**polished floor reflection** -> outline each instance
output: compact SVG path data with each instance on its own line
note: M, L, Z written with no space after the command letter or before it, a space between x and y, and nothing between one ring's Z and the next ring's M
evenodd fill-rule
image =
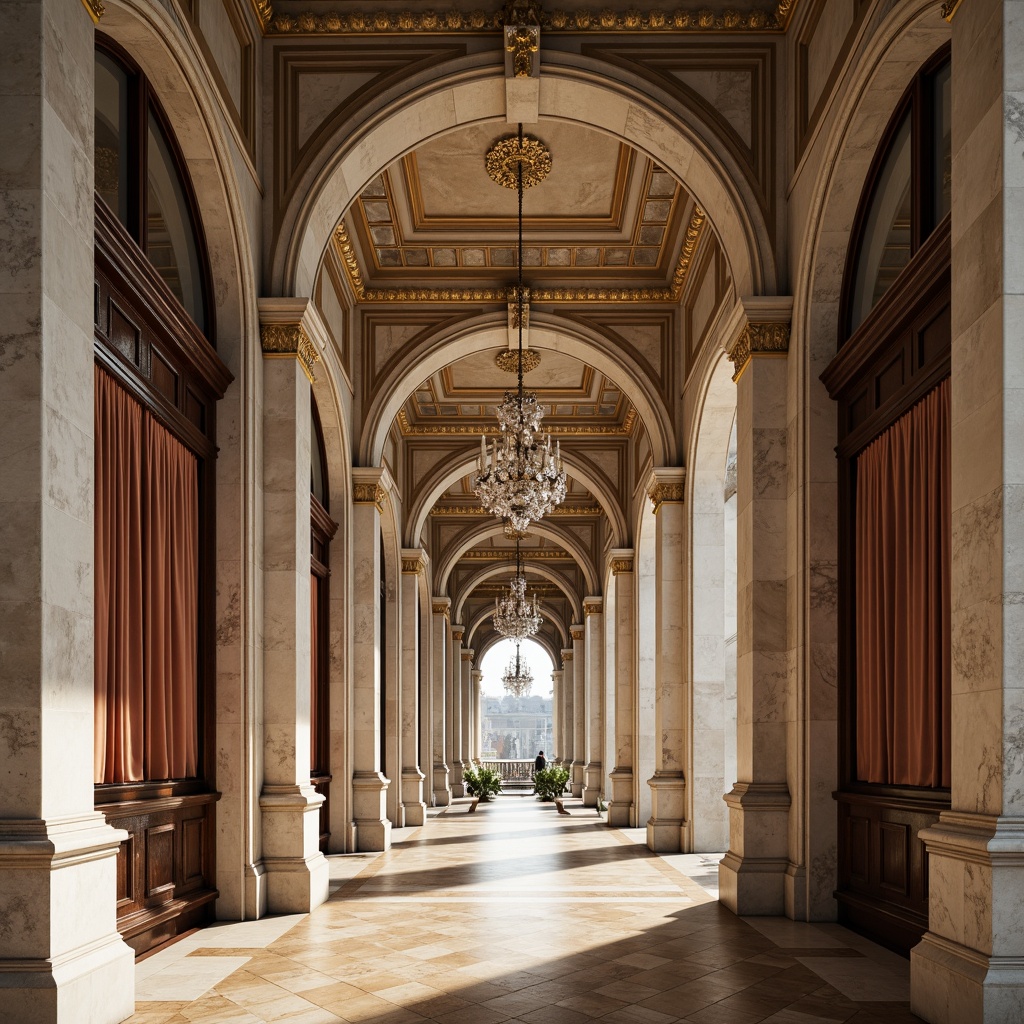
M399 1024L429 1020L449 1024L498 1024L505 1021L562 1024L599 1020L621 1024L756 1024L782 1024L910 1022L907 962L837 926L800 924L778 919L737 919L715 901L707 860L652 855L638 840L640 833L608 829L593 810L567 800L568 817L526 797L504 797L469 814L469 801L457 801L423 828L404 833L389 853L332 858L333 897L310 915L218 926L196 933L137 965L137 1009L131 1024L290 1022L294 1024Z

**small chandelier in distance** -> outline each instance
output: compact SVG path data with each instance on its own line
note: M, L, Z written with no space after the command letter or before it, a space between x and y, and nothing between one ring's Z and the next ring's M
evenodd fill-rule
M528 694L532 687L533 677L528 665L521 662L519 645L517 642L515 660L510 662L502 677L502 683L505 690L511 695L517 697L522 697Z
M526 594L527 582L521 566L520 543L517 537L516 544L516 567L508 588L500 598L495 598L495 610L493 614L493 627L499 635L517 642L535 635L544 621L539 612L535 593L531 601Z
M523 343L524 307L523 256L523 189L541 181L550 168L550 154L540 141L524 135L520 123L517 135L499 140L487 155L487 172L497 183L518 190L518 275L514 324L518 329L517 389L506 393L496 411L501 432L488 454L486 437L482 437L477 476L473 478L473 489L485 510L506 521L514 531L524 532L531 522L536 522L565 498L566 480L558 443L553 450L550 435L541 435L540 426L543 412L535 393L524 391L525 364Z

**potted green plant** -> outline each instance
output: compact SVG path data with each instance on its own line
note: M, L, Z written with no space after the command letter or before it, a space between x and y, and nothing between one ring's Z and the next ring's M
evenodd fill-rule
M486 764L481 764L475 767L469 767L464 770L463 777L469 795L483 801L489 801L499 794L501 789L501 777L498 771Z
M543 801L551 801L562 795L570 778L570 770L560 766L551 766L534 772L534 780L536 792L539 799Z

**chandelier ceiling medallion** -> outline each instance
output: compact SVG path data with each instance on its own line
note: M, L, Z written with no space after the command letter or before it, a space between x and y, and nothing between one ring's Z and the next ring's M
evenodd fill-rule
M542 434L540 426L544 412L534 392L525 390L523 378L532 361L523 346L524 308L523 255L523 189L540 182L551 168L550 155L542 142L524 135L520 123L517 135L499 140L487 154L487 171L497 183L518 190L518 277L513 321L518 333L518 351L513 356L518 379L517 390L507 392L496 410L500 432L488 453L487 437L482 437L478 471L473 480L473 490L487 511L506 521L506 529L521 533L562 502L566 492L566 479L558 443L553 450L550 435Z
M502 677L502 683L505 690L511 695L517 697L523 697L530 692L533 682L533 676L527 664L521 662L519 644L517 643L514 661L510 661Z
M495 599L495 609L492 620L495 630L502 636L518 642L536 634L544 621L539 612L537 599L535 593L530 600L526 593L527 582L521 564L519 539L516 539L516 567L508 588L501 597Z

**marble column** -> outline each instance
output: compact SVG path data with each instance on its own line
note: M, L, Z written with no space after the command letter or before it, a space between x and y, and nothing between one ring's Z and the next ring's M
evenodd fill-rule
M300 354L311 344L300 319L288 321L287 299L261 301L261 327L264 351L263 382L263 493L264 510L263 579L264 590L263 657L263 777L259 800L262 817L262 855L268 911L280 913L307 912L328 897L328 864L319 849L319 814L324 798L310 785L310 498L308 477L310 460L310 367Z
M569 769L571 782L574 759L575 721L575 673L572 648L561 649L563 682L562 689L562 766Z
M792 299L766 298L746 302L746 318L728 348L737 387L737 780L726 799L730 821L730 846L719 867L721 901L737 914L784 914L787 874L790 866L788 833L791 798L788 781L789 692L787 609L788 585L787 547L788 431L787 388L789 323Z
M633 699L635 652L634 598L634 558L632 549L613 549L610 555L612 583L615 589L615 623L608 626L615 629L615 663L613 667L615 703L615 765L609 775L608 825L619 827L632 827L636 825L633 798Z
M0 399L6 425L0 440L0 867L0 1015L4 1020L69 1024L113 1024L134 1012L133 953L116 932L116 854L126 832L111 828L94 808L93 772L94 648L93 503L94 475L93 366L93 26L82 4L42 0L7 7L0 43L6 145L0 155L0 199L4 228L0 249Z
M584 806L597 806L601 795L602 784L603 718L604 661L603 654L604 642L602 626L603 614L603 603L601 597L587 596L583 601L585 624L584 648L585 652L585 683L587 694L586 704L587 712L585 781L582 793Z
M463 649L462 654L461 698L460 702L461 714L462 752L464 767L469 767L473 764L472 741L472 712L473 708L472 691L472 664L474 653L473 649Z
M451 652L450 660L446 660L447 678L447 694L449 713L446 726L449 743L447 750L450 773L450 785L453 797L457 798L465 796L465 784L463 780L463 772L465 767L462 748L462 641L466 627L454 623L450 628Z
M431 740L434 758L432 768L434 805L445 806L451 803L452 793L449 783L449 767L446 760L447 724L447 679L446 664L450 658L450 635L448 618L451 602L449 598L435 596L432 600L432 632L431 636L432 658L432 696L433 704L431 720L433 724Z
M380 518L386 494L384 484L386 469L357 467L352 469L353 489L353 509L352 516L353 558L352 588L354 620L353 627L353 811L357 851L379 851L390 849L391 823L387 816L387 791L391 781L384 775L380 757L380 732L382 728L380 701L382 680L380 667L384 657L380 618L380 578L384 569L380 555Z
M583 625L575 624L570 626L570 633L573 643L573 685L574 699L573 742L574 759L572 765L571 785L573 797L582 797L586 769L587 733L588 718L587 705L585 629Z
M420 640L421 631L420 616L421 590L427 562L426 553L421 549L403 549L401 585L402 656L401 667L401 749L402 753L400 827L422 826L426 820L426 805L424 799L424 775L421 769L419 755L420 741L420 671L421 663Z
M472 698L474 713L474 748L473 753L474 759L477 763L483 758L483 701L482 684L483 672L478 669L472 669Z
M654 507L656 560L655 571L655 736L655 772L649 783L652 799L652 814L646 825L648 847L659 852L676 852L690 848L685 806L686 786L684 771L687 738L686 701L687 675L686 666L684 542L685 527L684 485L685 470L681 468L655 468L648 482L648 493Z
M433 792L434 786L433 775L435 759L434 736L433 671L433 637L434 627L431 598L421 592L418 636L419 634L419 764L426 777L423 788L424 800L429 806L435 803Z
M552 672L552 716L553 722L552 741L553 749L550 753L554 755L551 759L554 764L561 765L564 759L562 753L563 740L562 727L564 718L563 701L564 673L559 669Z
M941 814L937 825L920 833L929 854L929 931L911 953L911 1009L933 1024L993 1024L1024 1019L1024 517L1024 187L1024 24L1019 3L974 0L961 4L952 19L952 168L951 481L952 515L951 578L951 707L952 753L951 809Z

